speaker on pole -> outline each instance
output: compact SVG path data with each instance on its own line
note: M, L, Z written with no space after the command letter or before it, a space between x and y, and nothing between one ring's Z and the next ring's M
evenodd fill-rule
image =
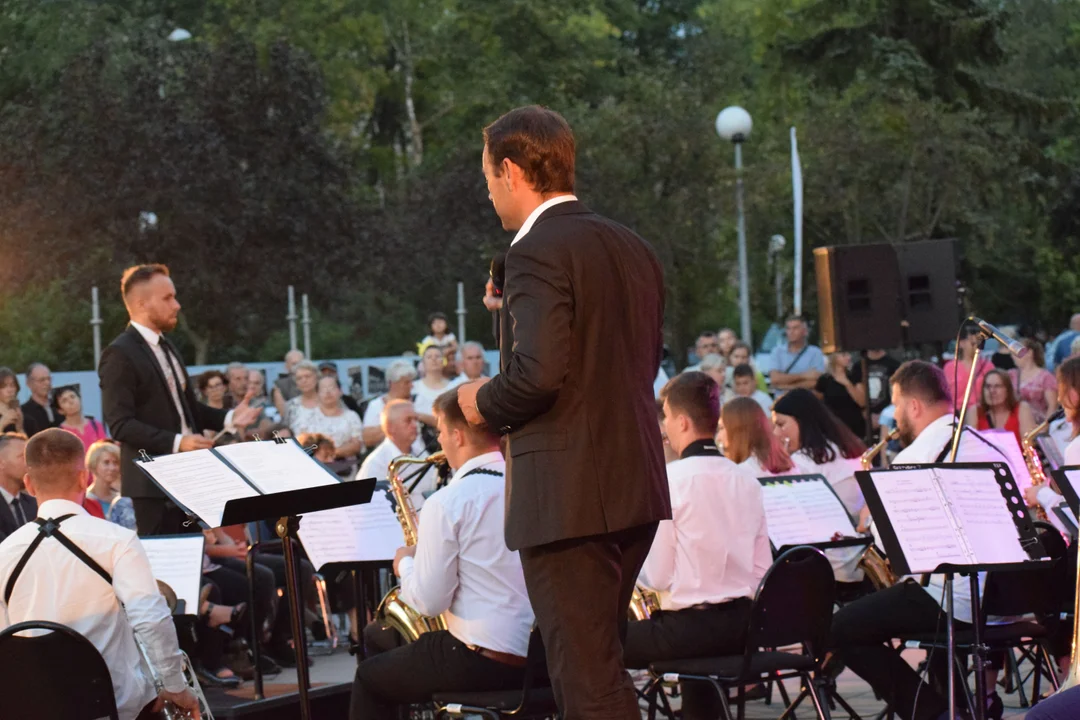
M815 270L818 292L820 345L825 352L850 351L896 347L902 344L900 275L895 251L889 243L818 248L814 250Z

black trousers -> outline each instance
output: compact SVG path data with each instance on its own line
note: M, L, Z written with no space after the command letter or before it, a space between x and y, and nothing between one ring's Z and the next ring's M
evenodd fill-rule
M201 532L200 528L193 521L189 526L184 525L189 519L186 513L171 501L166 498L138 497L131 500L135 512L137 534L141 537L180 534L197 534Z
M642 669L657 661L742 654L745 648L747 630L753 601L746 597L723 603L655 613L649 620L629 623L625 645L625 661L628 668ZM684 720L710 720L720 717L722 709L714 687L707 683L685 682L683 686L682 712Z
M249 584L244 561L233 558L214 558L211 562L221 566L214 570L204 573L204 578L212 581L219 588L223 604L234 606L248 601L248 590ZM276 607L276 586L273 573L270 569L256 563L254 570L254 598L255 606L247 611L254 613L258 627L263 630L272 626ZM249 635L249 625L246 621L243 628L233 628L237 633L245 636ZM251 642L260 642L262 638L250 638Z
M370 657L359 664L355 675L350 710L350 720L395 720L397 705L428 702L434 693L453 691L487 691L521 689L525 669L510 666L479 655L447 631L436 631L423 634L416 642Z
M614 533L571 539L523 549L520 553L528 594L545 644L549 673L556 699L564 720L602 719L641 720L633 683L625 670L623 646L627 631L629 604L636 580L653 541L658 523L650 523Z
M884 589L844 606L835 613L831 630L832 643L841 661L862 678L892 707L899 717L917 720L932 720L947 711L947 656L945 650L936 650L930 660L930 683L924 683L917 672L888 643L891 639L909 634L946 632L944 611L929 593L911 579L893 587ZM963 682L958 680L957 690L958 706L963 707ZM955 622L956 629L970 628L969 623Z

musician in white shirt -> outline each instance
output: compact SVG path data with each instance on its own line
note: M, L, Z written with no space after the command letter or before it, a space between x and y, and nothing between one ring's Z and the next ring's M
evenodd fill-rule
M760 483L720 453L713 436L720 416L720 386L705 373L693 371L677 375L662 389L664 434L680 458L666 465L674 519L661 522L639 578L641 584L658 591L662 612L647 620L629 623L625 645L626 666L632 668L646 668L653 662L671 659L739 654L743 651L753 597L772 560ZM711 685L685 684L682 710L687 718L707 716L716 698Z
M840 657L850 669L869 683L880 696L890 704L899 717L929 720L941 717L947 712L947 698L937 689L946 687L944 654L935 654L931 666L935 686L922 682L917 671L886 643L900 634L944 632L942 610L943 576L933 575L925 589L912 577L844 606L833 616L832 639ZM951 396L943 370L929 363L913 359L903 364L891 378L892 401L896 408L896 422L904 448L893 461L893 465L946 463L951 450L955 419L952 410ZM1002 462L1006 456L968 425L961 434L957 462ZM971 620L971 601L967 582L954 583L956 627L967 628Z
M198 713L198 704L182 674L182 659L170 613L156 583L143 547L133 531L87 514L82 505L87 479L82 441L59 428L41 432L26 444L27 490L38 499L38 520L57 521L54 536L46 536L33 551L29 549L45 528L37 522L25 524L0 544L0 587L6 592L0 603L0 629L29 620L49 621L65 625L82 634L98 649L109 667L120 720L149 717L154 706L165 700ZM135 642L137 634L164 686L160 693L155 690L152 676ZM57 539L62 534L85 555L83 559ZM30 555L9 589L8 586L21 558Z
M1064 449L1064 465L1069 466L1080 465L1080 356L1068 359L1058 367L1056 372L1058 383L1058 402L1064 413L1064 418L1071 428L1068 445ZM1029 505L1039 504L1049 515L1053 507L1065 500L1047 484L1031 486L1025 490L1025 498Z
M418 424L418 416L411 401L395 399L386 403L383 407L380 419L385 438L364 460L357 474L357 479L374 478L379 481L387 481L389 464L395 459L403 455L413 455L417 457L427 457L427 452L415 444L419 433ZM426 495L435 490L438 477L437 472L428 465L421 469L426 470L416 487L412 489L411 496L416 507L422 507Z
M419 517L418 545L397 550L393 570L401 579L401 600L426 616L444 615L448 630L424 633L416 642L370 657L357 666L350 715L353 720L374 720L396 717L394 705L428 701L433 693L443 691L487 691L521 687L533 618L518 552L508 550L504 539L505 465L496 436L484 427L470 426L459 408L456 386L437 398L434 404L440 443L455 473L448 485L430 497Z

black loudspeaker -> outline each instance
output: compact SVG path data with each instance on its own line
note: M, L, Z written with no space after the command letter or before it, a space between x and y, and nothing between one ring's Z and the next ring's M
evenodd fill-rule
M899 268L904 314L908 326L905 339L907 343L914 344L945 342L955 337L960 317L958 305L955 250L955 240L932 240L900 244L895 246Z
M825 352L850 351L897 347L903 344L901 306L901 281L896 252L891 244L873 244L818 248L814 250L815 268L818 292L820 345Z

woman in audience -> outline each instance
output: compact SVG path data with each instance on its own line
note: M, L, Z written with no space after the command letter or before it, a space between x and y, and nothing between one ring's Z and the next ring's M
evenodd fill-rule
M208 406L218 409L225 409L225 402L228 383L226 375L218 370L208 370L198 376L196 383L199 394L203 397Z
M738 341L733 344L731 351L727 358L728 362L726 373L726 387L734 391L733 369L740 365L748 363L754 370L757 389L767 393L769 389L765 376L754 364L751 347L744 342Z
M433 420L433 404L436 398L449 388L450 382L443 374L444 356L439 345L430 344L425 346L421 354L421 363L423 370L423 375L419 382L413 384L414 397L413 401L416 412L426 424L430 424L427 418Z
M770 420L758 403L750 397L737 397L722 407L720 425L717 439L725 456L757 478L775 475L793 474L797 471L790 456L772 430Z
M328 375L318 379L317 394L319 404L315 412L302 418L300 422L292 424L291 429L296 434L318 433L329 437L335 444L335 460L351 460L362 454L364 448L362 438L363 432L362 421L354 411L347 409L341 401L342 393L337 375Z
M1018 442L1036 426L1031 407L1017 398L1008 374L1004 370L994 369L985 374L977 408L975 425L979 430L996 429L1004 429L1013 432Z
M65 418L59 427L79 437L83 441L84 448L88 450L94 443L107 437L104 425L92 417L84 417L83 412L80 393L76 386L65 386L54 391L52 402L53 410Z
M1039 424L1057 410L1057 382L1054 374L1045 368L1045 357L1042 344L1031 338L1026 338L1021 341L1029 352L1021 358L1015 358L1016 369L1009 370L1009 377L1019 399L1030 406L1035 424Z
M296 396L287 402L285 415L283 421L292 428L294 435L303 432L296 427L301 427L311 422L311 418L316 414L319 404L317 385L320 374L315 363L305 360L296 364L293 370L293 377L300 394Z
M722 405L734 397L734 392L726 387L727 375L727 363L722 355L711 353L704 356L699 365L699 370L712 378L718 385L720 389L720 401Z
M796 388L774 402L773 417L776 433L802 472L823 474L853 520L856 524L866 503L853 473L861 469L861 456L866 450L864 443L846 426L810 391ZM838 590L846 600L861 594L864 574L858 567L863 551L862 547L830 549L826 551L839 584Z
M815 389L827 408L853 432L860 437L865 435L865 419L863 409L865 402L865 395L861 387L854 384L850 375L851 354L846 352L836 352L828 356L826 373L819 377Z
M24 432L22 413L18 398L20 387L16 373L7 367L0 367L0 432Z
M90 474L90 484L85 497L84 505L96 504L100 510L103 518L133 531L136 527L134 509L130 498L120 496L121 482L121 455L119 446L112 440L105 439L94 442L89 448L86 455L86 467Z
M980 357L978 367L972 369L972 362L976 345L975 335L978 331L975 326L966 325L961 328L956 348L956 354L955 359L946 362L943 369L953 402L954 407L959 407L962 402L969 377L974 371L975 377L972 390L972 399L977 398L981 396L983 378L994 368L992 362L984 356Z

